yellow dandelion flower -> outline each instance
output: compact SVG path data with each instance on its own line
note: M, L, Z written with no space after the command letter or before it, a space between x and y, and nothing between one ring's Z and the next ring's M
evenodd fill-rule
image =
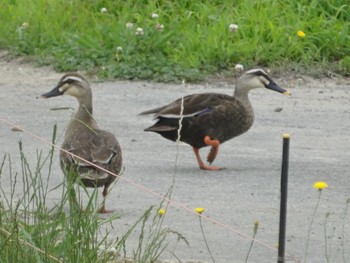
M159 216L163 216L166 212L166 210L164 209L159 209L158 212Z
M198 207L194 209L196 213L197 212L198 214L202 214L205 210L205 209L201 207Z
M319 190L323 190L323 189L328 187L328 184L324 182L320 181L319 182L315 182L313 186L315 188Z
M297 32L297 36L301 38L303 38L307 35L302 31L300 30L298 31Z

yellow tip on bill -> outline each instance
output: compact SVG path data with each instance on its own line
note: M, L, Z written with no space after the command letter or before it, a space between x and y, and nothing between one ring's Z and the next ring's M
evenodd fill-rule
M282 93L285 95L291 95L291 92L290 91L286 91Z
M283 138L287 138L285 139L290 138L290 135L288 134L283 134Z

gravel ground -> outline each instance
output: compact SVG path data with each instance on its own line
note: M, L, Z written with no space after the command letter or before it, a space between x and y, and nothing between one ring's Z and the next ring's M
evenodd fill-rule
M323 191L319 208L314 221L310 235L308 262L326 262L325 238L327 240L330 262L342 262L343 255L350 262L350 223L349 214L344 218L345 203L350 196L349 168L350 164L350 107L350 80L342 78L316 79L288 74L276 78L276 82L293 92L290 97L266 90L253 90L250 95L256 117L253 127L245 134L223 144L214 164L227 168L219 172L202 171L198 169L192 149L184 144L177 145L155 134L142 131L153 122L150 116L138 116L139 112L168 103L182 95L182 86L177 84L166 84L136 81L116 81L100 82L90 78L94 95L94 115L100 126L114 133L122 146L125 169L123 177L160 194L165 194L172 183L177 155L178 161L173 199L189 208L205 207L205 215L229 227L229 229L203 219L203 225L209 245L216 262L244 262L251 241L235 232L236 230L251 237L255 220L260 222L257 239L266 245L255 243L250 256L250 262L276 262L277 254L274 248L278 240L280 181L282 134L287 133L291 135L286 252L293 262L303 261L309 224L318 199L318 191L312 187L315 181L325 181L330 186ZM50 90L62 75L56 73L49 68L35 68L19 60L8 60L3 53L0 57L0 118L8 120L44 138L51 138L53 124L58 124L58 135L63 135L66 124L77 105L74 98L63 97L40 101L35 97ZM162 258L178 263L172 253L183 262L212 262L203 240L197 216L176 206L170 206L166 214L164 225L181 234L188 240L189 246L183 242L176 242L176 236L169 235L169 245ZM110 239L121 237L143 213L149 206L160 204L159 198L124 181L120 180L107 198L107 208L124 215L107 227ZM20 171L18 141L22 140L29 164L35 168L37 150L48 151L50 147L22 132L15 132L9 126L0 121L0 154L10 153L14 171ZM234 80L218 80L186 86L184 94L213 91L218 93L233 94ZM63 181L56 152L53 175L48 185L53 188ZM137 247L138 233L134 233L127 241L128 254ZM49 193L49 205L58 201L61 196L60 188ZM0 181L3 186L10 183L4 172ZM68 110L49 110L67 106ZM325 226L326 212L331 213ZM208 149L204 149L200 152L205 156Z

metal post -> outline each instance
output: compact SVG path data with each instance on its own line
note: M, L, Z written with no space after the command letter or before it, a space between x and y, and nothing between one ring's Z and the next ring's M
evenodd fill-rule
M285 262L285 249L286 229L287 203L288 181L288 176L289 154L289 146L290 138L289 134L283 134L283 150L282 159L281 180L281 184L280 215L279 232L278 255L278 263Z

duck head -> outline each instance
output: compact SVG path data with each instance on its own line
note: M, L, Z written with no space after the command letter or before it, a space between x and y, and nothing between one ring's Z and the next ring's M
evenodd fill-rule
M54 88L50 91L41 95L40 97L43 98L47 98L64 95L69 95L75 97L79 100L84 97L89 96L91 97L91 90L88 83L86 79L77 73L68 73L63 76Z
M266 88L281 93L288 95L290 95L290 92L283 88L282 88L275 83L270 77L266 71L262 69L253 69L246 72L238 79L235 92L235 96L241 93L245 93L249 92L249 90L256 88Z

